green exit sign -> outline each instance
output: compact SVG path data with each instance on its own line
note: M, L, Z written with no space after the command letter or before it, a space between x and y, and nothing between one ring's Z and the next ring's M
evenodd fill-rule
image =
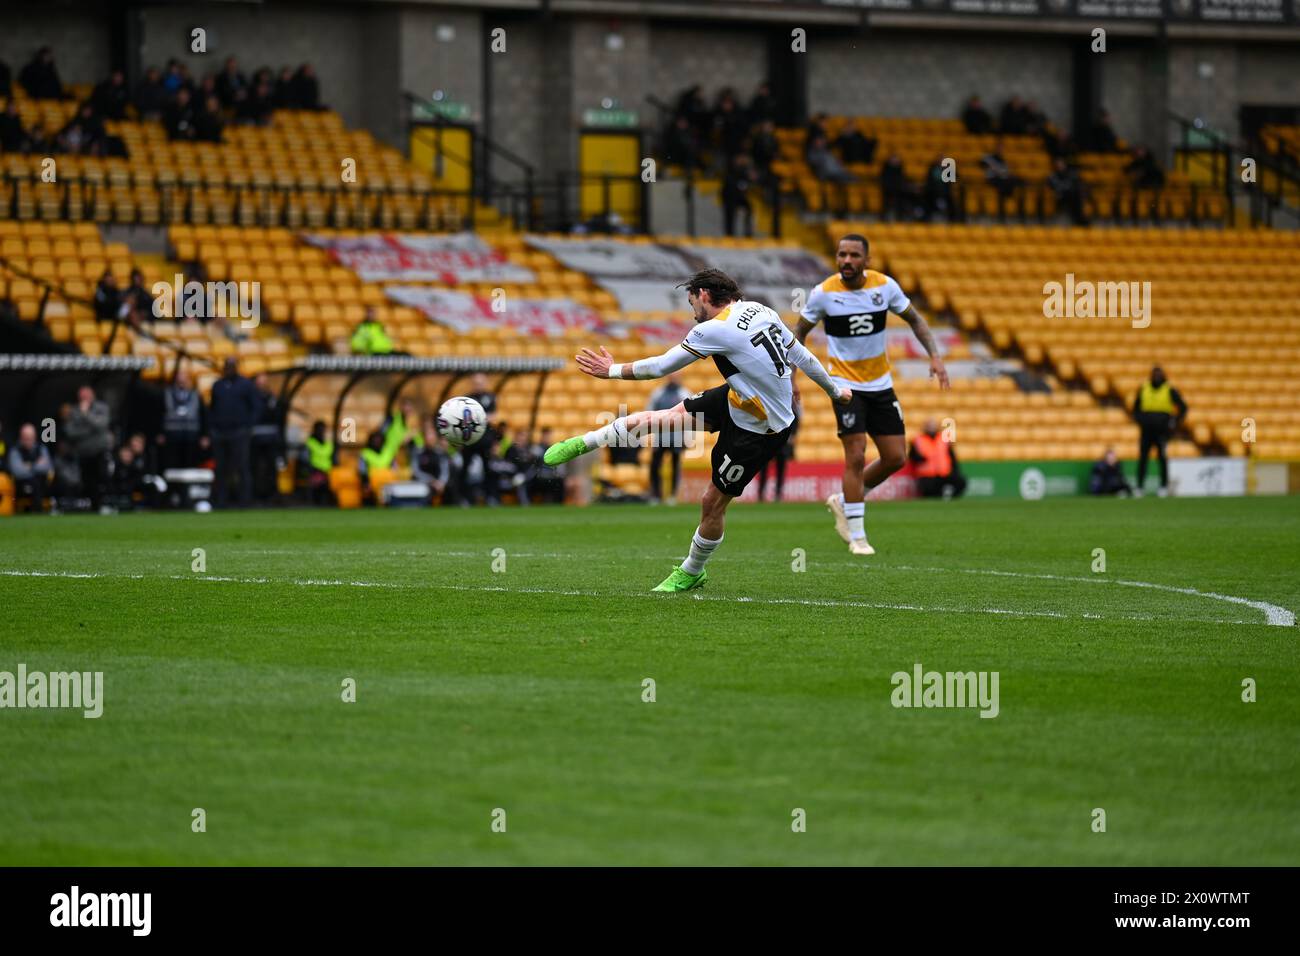
M638 115L635 110L617 109L586 109L583 115L583 126L593 127L634 128L638 126Z
M413 105L413 118L418 119L431 119L437 117L455 121L462 121L470 119L471 111L468 104L446 100L438 101L418 102Z

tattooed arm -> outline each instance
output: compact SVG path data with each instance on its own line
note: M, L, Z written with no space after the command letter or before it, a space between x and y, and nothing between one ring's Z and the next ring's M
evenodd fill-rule
M900 316L910 325L915 336L925 349L930 358L930 376L937 379L942 389L950 389L950 384L947 372L939 353L937 344L925 319L914 306L910 304Z

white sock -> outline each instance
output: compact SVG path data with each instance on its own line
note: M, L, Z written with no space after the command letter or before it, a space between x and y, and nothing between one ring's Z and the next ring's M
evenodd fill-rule
M583 437L589 451L593 450L598 447L604 447L612 445L618 446L627 443L628 433L625 419L619 418L601 428L586 433Z
M864 524L865 502L847 502L843 505L851 539L866 538Z
M722 542L723 538L712 540L702 537L697 526L696 532L693 536L689 554L682 564L682 570L689 574L697 575L703 571L705 563Z

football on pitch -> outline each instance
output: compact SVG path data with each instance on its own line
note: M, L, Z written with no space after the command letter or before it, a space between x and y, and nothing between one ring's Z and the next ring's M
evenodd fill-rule
M487 417L482 405L470 397L457 396L450 399L443 403L438 412L436 419L436 430L452 445L458 447L474 444L482 437L486 429Z

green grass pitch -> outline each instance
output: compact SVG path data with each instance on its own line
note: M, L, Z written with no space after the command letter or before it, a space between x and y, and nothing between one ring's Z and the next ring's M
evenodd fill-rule
M697 596L647 593L681 559L698 516L695 507L382 511L305 511L7 519L0 524L0 671L104 671L104 715L95 721L74 710L0 710L0 864L1300 864L1300 630L1268 624L1300 608L1300 503L1293 499L884 503L867 508L875 559L850 557L820 506L735 506L707 588ZM1000 673L1000 713L892 707L892 673L924 669ZM192 809L206 811L206 833L191 832ZM1257 702L1242 702L1243 679L1257 682ZM356 703L341 700L344 678L356 680ZM1106 832L1092 832L1095 807L1106 811ZM206 572L192 571L194 548L205 549ZM794 809L806 811L806 832L792 832ZM506 832L492 832L494 809L505 810ZM655 702L642 701L644 679L655 681Z

